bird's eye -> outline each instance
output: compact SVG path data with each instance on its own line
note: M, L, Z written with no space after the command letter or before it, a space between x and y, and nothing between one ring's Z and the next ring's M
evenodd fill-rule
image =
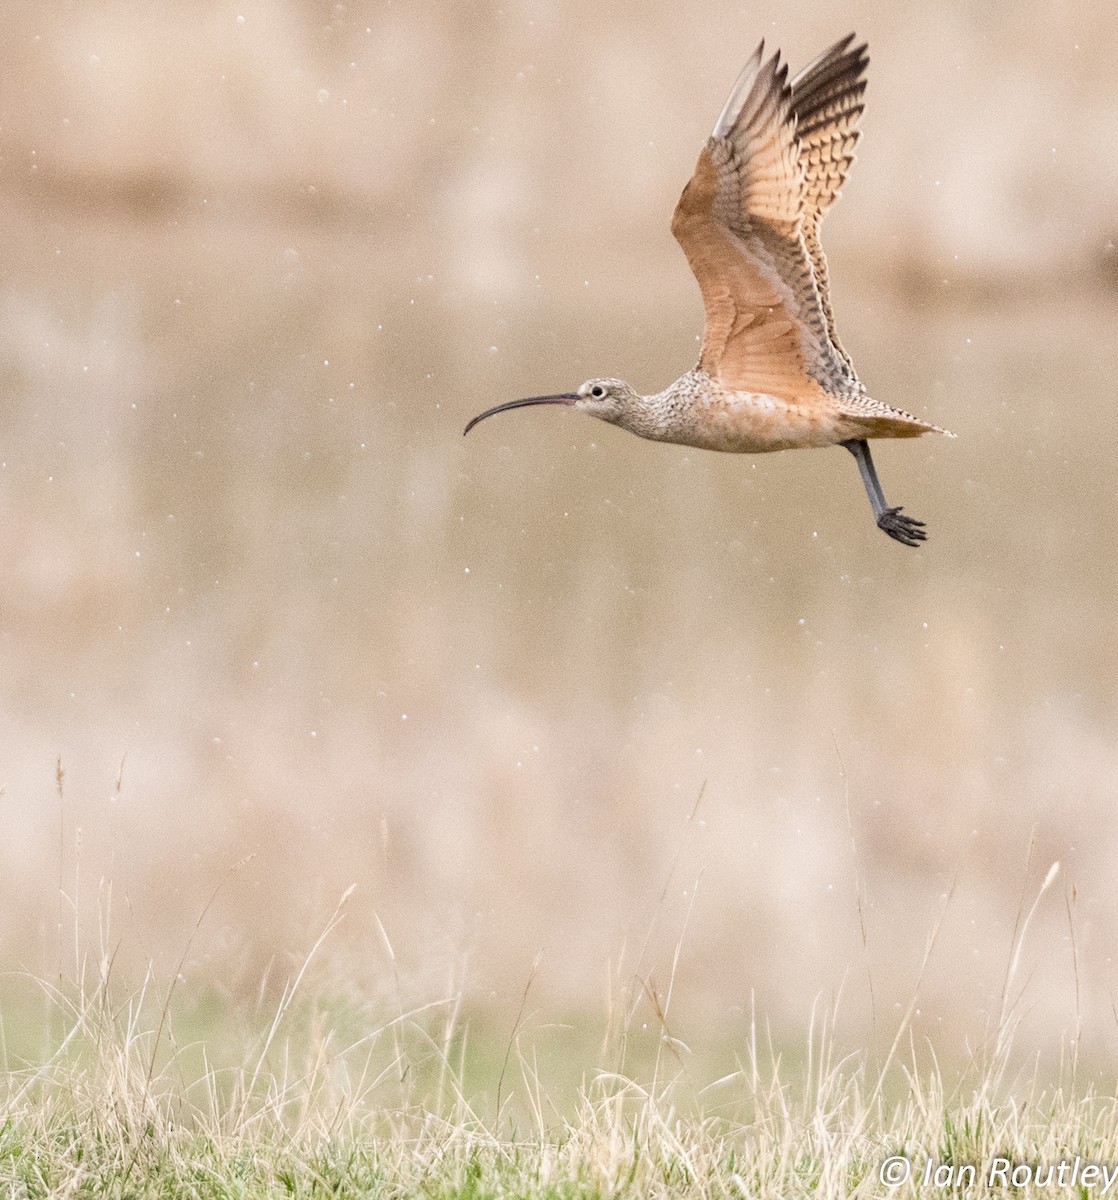
M590 390L590 395L594 398L603 398L605 394L605 389L600 385L594 385Z

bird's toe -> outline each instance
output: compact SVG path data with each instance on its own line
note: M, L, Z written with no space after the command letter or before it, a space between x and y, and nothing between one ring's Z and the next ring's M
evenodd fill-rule
M924 529L925 523L921 521L903 514L902 507L887 508L878 518L876 523L887 535L907 546L916 547L927 538Z

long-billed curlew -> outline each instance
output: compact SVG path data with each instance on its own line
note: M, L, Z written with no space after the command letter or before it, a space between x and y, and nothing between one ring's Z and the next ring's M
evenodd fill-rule
M790 82L778 52L765 61L763 41L742 71L674 211L672 227L700 287L706 314L699 364L661 392L644 397L618 378L594 378L573 392L530 397L500 404L471 419L464 432L495 413L529 405L560 404L574 407L645 438L722 451L750 453L841 445L855 457L878 527L904 545L916 546L925 539L924 524L886 503L870 453L868 438L906 438L945 430L869 396L837 336L829 295L827 263L819 239L820 221L837 198L853 159L865 91L866 43L852 47L852 33L829 48Z

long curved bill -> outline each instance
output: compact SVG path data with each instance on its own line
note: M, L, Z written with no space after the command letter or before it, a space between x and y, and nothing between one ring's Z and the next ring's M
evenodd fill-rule
M577 393L561 393L548 395L525 398L503 403L486 410L475 417L465 426L464 437L477 424L484 419L501 412L527 406L547 404L560 404L572 407L580 397Z

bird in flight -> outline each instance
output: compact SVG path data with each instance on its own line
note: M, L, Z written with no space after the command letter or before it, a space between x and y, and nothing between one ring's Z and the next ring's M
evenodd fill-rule
M826 261L819 238L821 220L838 197L854 157L866 84L867 46L849 35L830 47L791 80L778 52L766 59L762 42L739 76L676 206L671 227L699 284L706 313L699 364L661 392L646 397L618 378L591 378L574 392L529 397L495 405L468 422L466 433L484 418L513 408L549 404L574 407L648 439L728 452L750 453L841 445L855 457L878 527L895 540L915 548L925 539L924 524L887 503L877 476L867 439L913 437L945 430L868 395L835 331Z

